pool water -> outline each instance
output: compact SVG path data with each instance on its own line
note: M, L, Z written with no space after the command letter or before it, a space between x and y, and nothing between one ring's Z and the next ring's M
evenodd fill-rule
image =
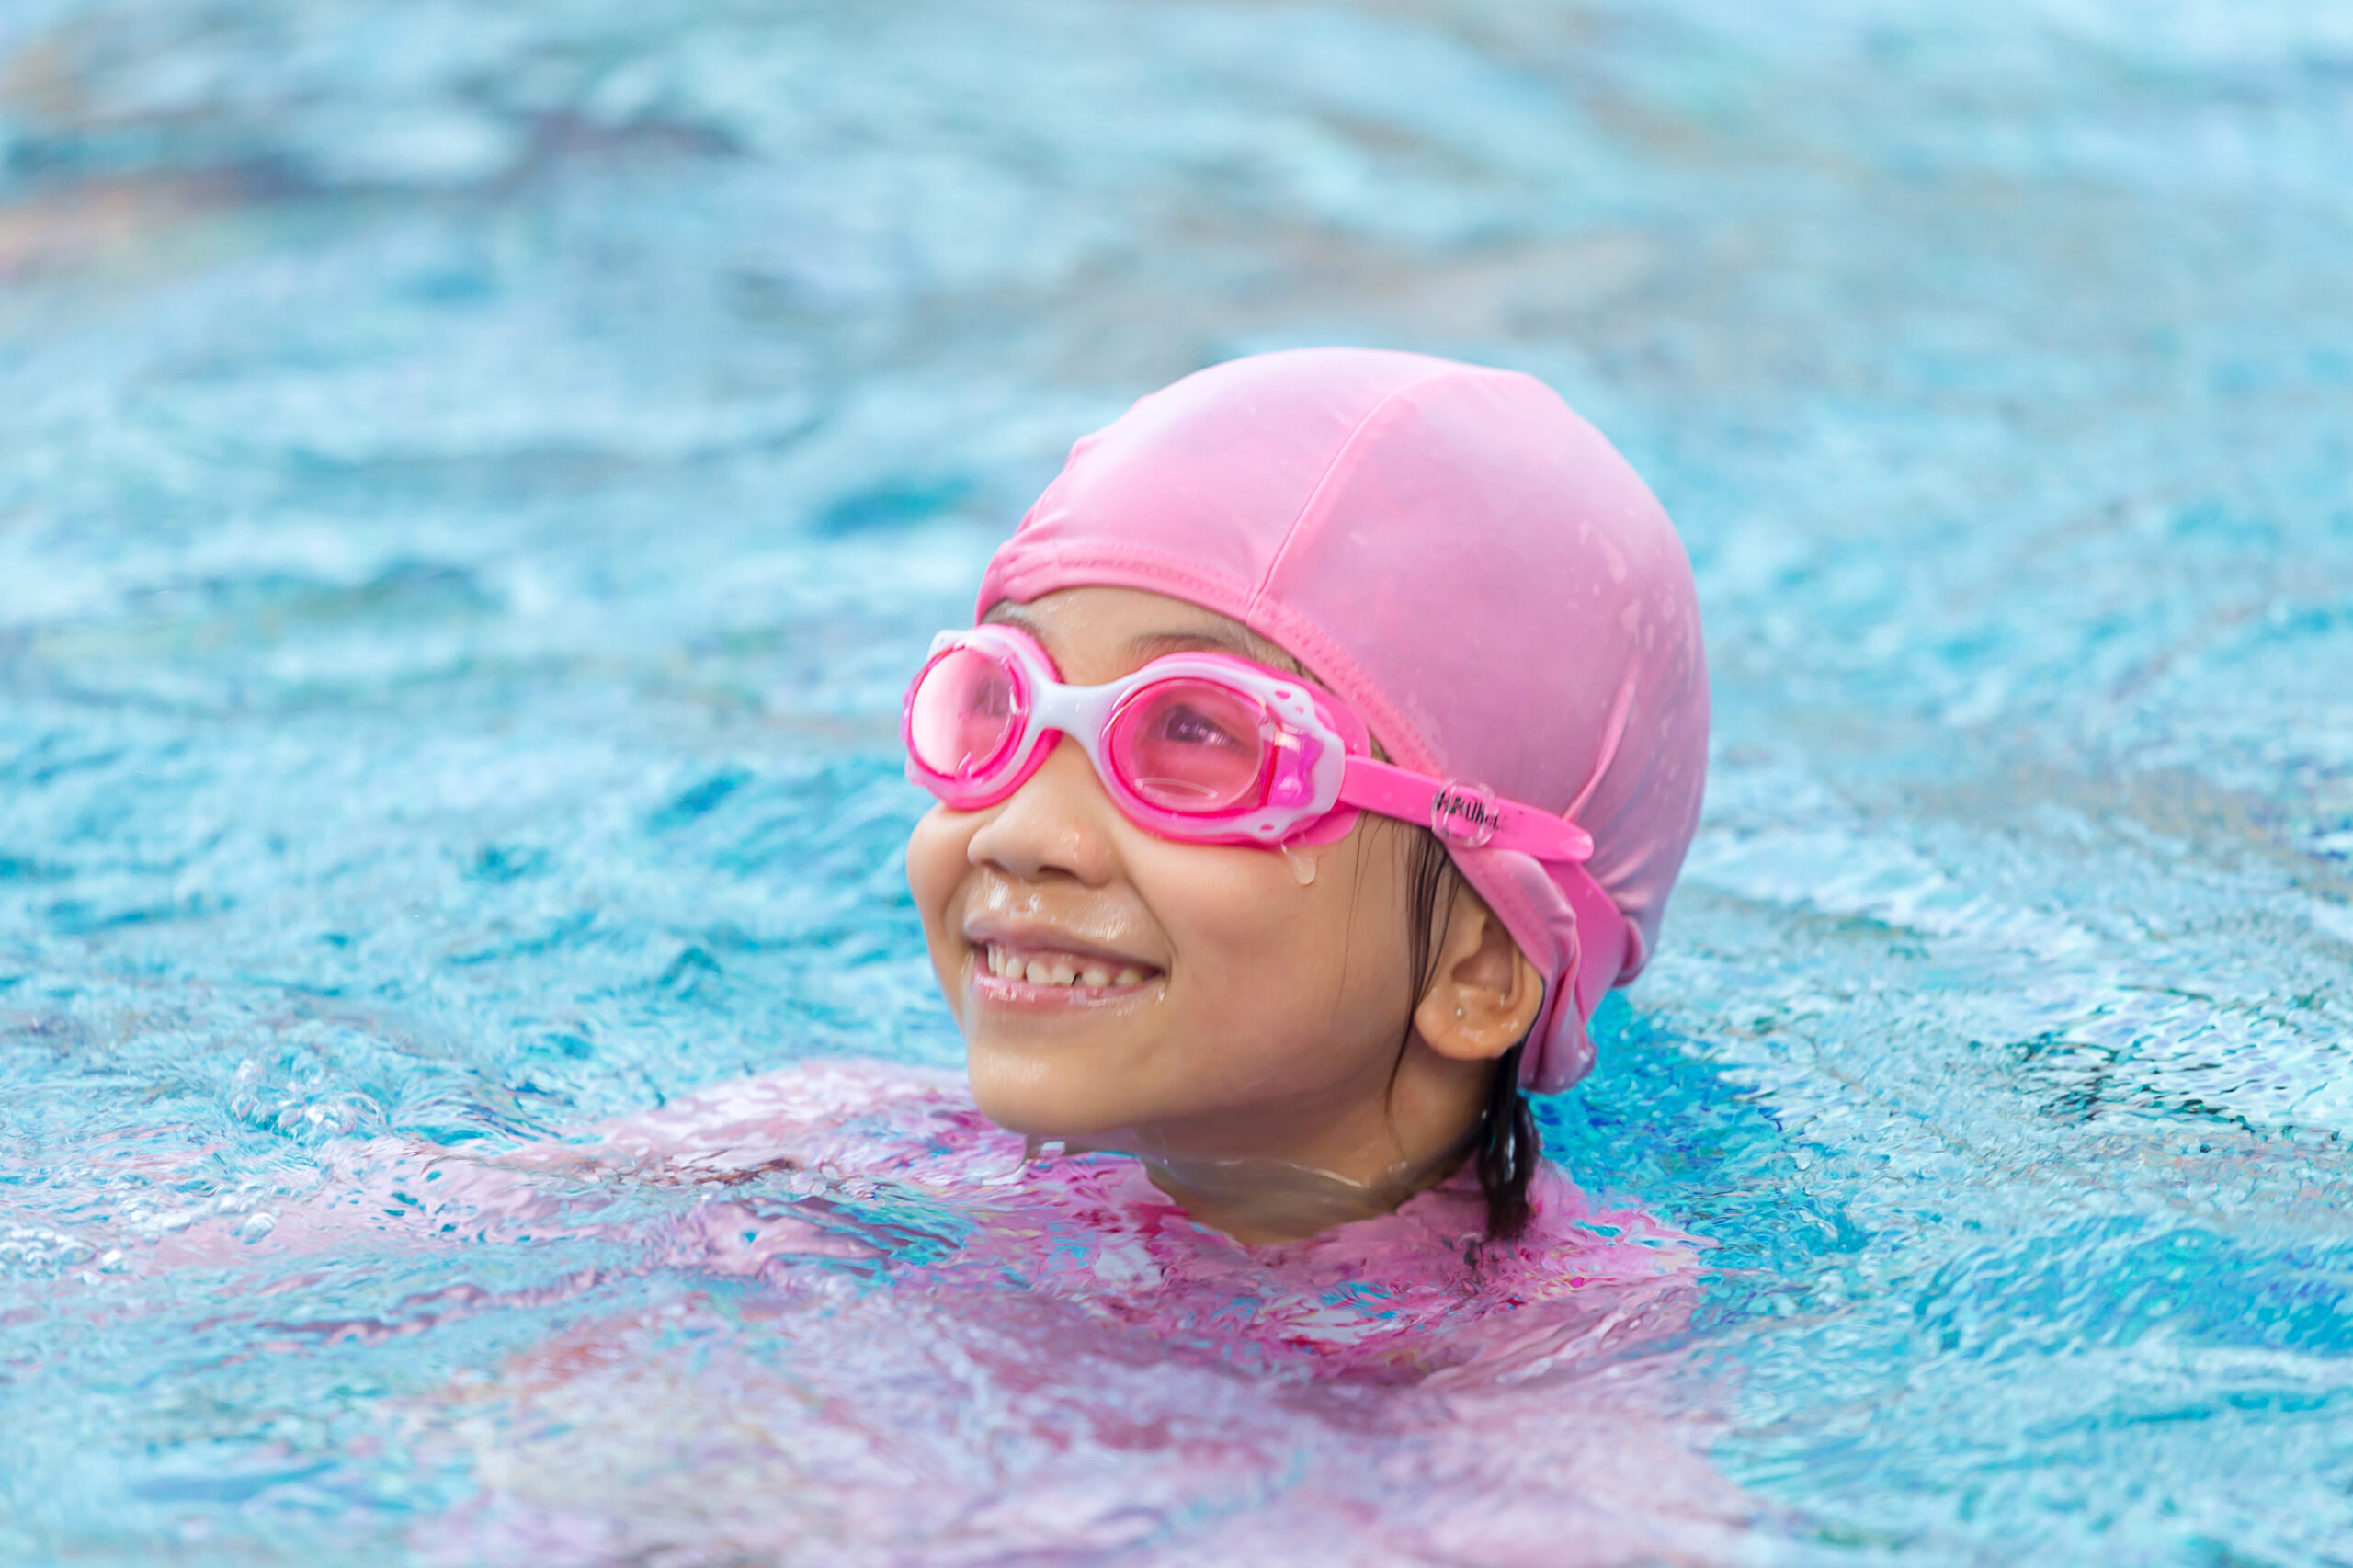
M47 1563L1369 1562L2325 1564L2353 1554L2353 7L2269 0L1219 3L682 4L14 0L0 9L0 1561ZM1317 341L1408 346L1540 373L1628 452L1685 532L1707 618L1718 711L1708 810L1655 963L1600 1019L1601 1069L1540 1111L1552 1150L1596 1202L1707 1243L1658 1312L1540 1377L1461 1391L1305 1376L1143 1333L1074 1341L1134 1280L1073 1231L1089 1274L1037 1289L958 1268L1017 1227L977 1152L948 1190L778 1168L710 1184L615 1167L551 1184L513 1163L853 1057L915 1082L960 1058L904 893L894 704L904 676L1070 442L1148 389L1231 354ZM428 1165L477 1185L464 1231L426 1226Z

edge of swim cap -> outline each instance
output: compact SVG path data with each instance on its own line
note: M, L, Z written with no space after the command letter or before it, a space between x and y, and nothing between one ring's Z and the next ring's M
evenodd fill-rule
M1443 774L1439 762L1399 710L1314 622L1262 596L1255 585L1136 546L1059 548L1051 559L1024 565L1005 563L1021 540L1017 532L990 562L975 604L976 621L1001 601L1025 603L1060 589L1083 586L1127 587L1166 594L1231 618L1290 652L1326 687L1348 703L1381 740L1392 763L1416 771Z

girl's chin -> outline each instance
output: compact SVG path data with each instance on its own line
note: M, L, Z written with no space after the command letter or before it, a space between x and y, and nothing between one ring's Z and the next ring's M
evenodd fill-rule
M1006 1060L982 1047L968 1051L968 1070L975 1105L984 1117L1005 1130L1042 1143L1062 1143L1070 1153L1108 1146L1103 1140L1115 1136L1097 1131L1134 1108L1117 1100L1116 1085L1070 1082L1066 1075L1041 1076L1035 1070L1035 1061Z

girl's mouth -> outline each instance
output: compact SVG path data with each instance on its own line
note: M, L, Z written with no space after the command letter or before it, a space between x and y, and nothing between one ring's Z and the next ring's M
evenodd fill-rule
M990 1000L1017 1004L1076 1003L1108 1000L1132 994L1161 976L1160 970L1101 955L991 941L976 945L973 990Z

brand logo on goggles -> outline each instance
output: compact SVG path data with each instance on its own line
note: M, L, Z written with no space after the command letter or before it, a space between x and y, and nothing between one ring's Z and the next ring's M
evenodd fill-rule
M1430 809L1431 827L1440 837L1466 847L1481 847L1490 841L1501 825L1500 811L1492 793L1480 786L1450 783L1433 795Z

